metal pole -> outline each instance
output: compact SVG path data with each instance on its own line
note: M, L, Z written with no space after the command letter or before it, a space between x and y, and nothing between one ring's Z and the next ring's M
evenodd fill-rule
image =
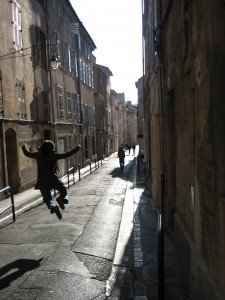
M14 223L16 219L15 212L14 198L14 194L12 189L10 186L11 199L12 207L13 221Z
M67 175L68 185L68 189L69 187L69 171L68 169Z
M80 167L80 164L78 164L78 171L79 177L79 181L81 181Z

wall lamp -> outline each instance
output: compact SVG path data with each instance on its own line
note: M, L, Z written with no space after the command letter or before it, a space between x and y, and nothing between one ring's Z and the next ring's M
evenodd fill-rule
M50 66L54 71L58 69L59 65L59 61L57 57L55 55L55 51L56 53L57 49L54 44L50 44L49 46L50 46L51 57L50 62Z
M58 59L56 58L54 54L51 56L50 63L50 65L51 67L54 71L58 69L59 63Z

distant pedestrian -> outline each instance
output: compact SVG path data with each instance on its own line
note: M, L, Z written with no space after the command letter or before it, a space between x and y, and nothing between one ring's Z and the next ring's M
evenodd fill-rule
M128 148L128 152L130 156L131 145L129 143Z
M125 152L122 146L119 146L118 151L119 162L120 166L121 172L123 172L125 160Z
M43 201L47 206L51 214L55 213L59 219L62 219L62 215L59 209L59 206L63 211L65 208L65 204L68 204L67 188L62 181L59 176L57 164L57 160L68 158L80 150L81 146L79 145L71 151L64 153L58 155L55 151L55 147L54 143L50 140L45 140L42 144L37 152L31 152L27 150L26 144L22 146L22 148L24 155L31 158L36 159L37 165L37 181L35 189L39 189L42 195ZM55 205L51 192L52 189L58 190L59 196L56 200L60 206Z
M136 147L134 143L132 147L133 151L133 155L135 155L135 151Z

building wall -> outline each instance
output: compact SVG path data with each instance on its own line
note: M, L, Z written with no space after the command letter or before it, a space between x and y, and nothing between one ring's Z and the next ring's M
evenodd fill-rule
M35 161L25 158L20 148L25 142L32 151L36 151L44 139L51 139L55 142L57 151L61 152L70 150L80 142L83 146L81 152L74 157L64 162L60 162L61 175L65 174L70 166L85 165L85 156L91 159L96 152L95 145L93 77L92 69L93 65L93 57L92 52L95 48L95 44L78 18L69 1L19 1L4 1L0 13L0 30L1 42L0 53L1 95L0 102L1 111L0 115L1 129L1 186L11 185L15 193L32 186L36 180L36 168ZM79 23L81 47L79 48L77 35L71 34L71 23ZM50 60L53 54L61 61L58 71L53 71L50 67ZM17 28L13 22L13 10L21 20L21 28ZM79 72L75 72L75 67L80 71L81 63L78 67L79 57L82 62L82 81L80 82ZM77 61L71 57L72 49L76 55ZM86 114L85 124L81 126L82 118ZM17 38L12 35L14 31L18 33ZM59 99L59 87L61 91L61 103ZM86 141L87 149L83 149ZM69 100L72 94L72 101Z
M160 187L165 190L165 221L166 229L174 240L185 283L191 299L225 299L225 272L224 268L225 256L225 236L224 232L225 206L224 195L225 185L224 181L225 165L224 154L225 146L224 135L225 123L224 114L225 110L223 74L225 69L224 56L225 43L223 38L225 31L223 1L166 1L145 0L144 3L145 11L144 15L145 61L144 93L146 144L150 146L151 157L152 193L154 202L160 209ZM165 187L160 180L160 171L165 171ZM163 148L162 156L158 155ZM150 121L151 128L147 127ZM157 106L160 114L157 114Z
M164 55L164 73L166 130L166 163L168 176L167 187L167 216L168 224L175 224L175 238L181 264L185 260L191 262L185 269L189 275L192 296L196 299L222 299L220 295L225 295L224 282L225 275L223 266L225 250L224 219L224 202L221 198L225 187L221 180L224 174L222 170L224 166L221 149L224 149L224 140L222 132L224 132L224 107L223 100L225 91L220 79L224 65L222 58L225 44L221 38L224 34L224 21L221 12L222 1L217 1L216 3L201 1L178 1L169 8L168 18L165 22L165 29L163 33ZM166 1L162 1L164 5L163 15L166 9ZM178 249L188 249L183 252Z

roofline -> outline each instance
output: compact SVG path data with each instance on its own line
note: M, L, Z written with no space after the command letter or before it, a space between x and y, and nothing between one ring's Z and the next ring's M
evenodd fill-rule
M93 45L94 50L97 49L97 48L92 38L84 26L77 14L70 1L71 0L66 0L67 2L67 3L71 9L75 17L78 21L79 22L79 26L84 30L88 37L91 41Z

